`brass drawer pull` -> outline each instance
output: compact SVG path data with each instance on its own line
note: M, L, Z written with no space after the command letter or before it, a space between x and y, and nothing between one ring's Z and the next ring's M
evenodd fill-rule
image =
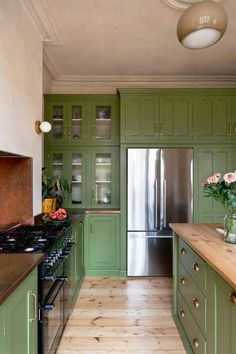
M186 249L182 247L180 250L180 252L182 255L186 254Z
M186 281L184 277L182 277L180 278L180 282L183 286L186 282Z
M195 336L192 341L194 347L197 348L199 347L199 342L197 338Z
M179 312L181 318L184 318L185 317L185 313L183 309L182 308Z
M198 299L196 298L194 298L193 301L193 305L197 308L199 308L200 304Z
M236 292L232 292L229 296L229 301L233 302L232 303L236 305Z
M195 271L199 271L200 269L200 267L198 263L197 262L193 264L193 268Z

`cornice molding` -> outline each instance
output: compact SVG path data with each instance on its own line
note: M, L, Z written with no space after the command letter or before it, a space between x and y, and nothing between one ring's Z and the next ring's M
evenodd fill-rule
M50 10L45 0L22 0L22 1L25 5L32 20L35 26L38 30L41 36L42 40L42 42L46 44L61 45L62 43L51 15L50 14Z
M201 0L162 0L162 2L166 4L168 6L176 10L184 11L186 9L193 4L197 2L203 1ZM225 0L214 0L212 1L218 2L222 2Z
M44 49L43 54L43 63L47 69L49 73L50 73L53 79L54 80L56 81L60 79L60 76L54 64L50 59L46 53Z

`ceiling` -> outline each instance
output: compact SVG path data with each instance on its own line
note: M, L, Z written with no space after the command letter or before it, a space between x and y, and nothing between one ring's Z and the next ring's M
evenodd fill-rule
M82 79L114 77L134 79L138 77L162 78L201 77L222 79L236 82L236 0L224 0L223 5L228 15L228 27L225 34L217 44L207 49L197 50L186 49L178 42L176 34L176 27L181 11L169 7L161 0L45 0L34 0L34 9L32 5L32 0L23 0L31 10L43 36L44 44L44 61L54 80L75 81Z

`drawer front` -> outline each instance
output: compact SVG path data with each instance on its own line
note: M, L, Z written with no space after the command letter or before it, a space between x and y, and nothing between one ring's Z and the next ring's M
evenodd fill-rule
M197 285L201 290L201 291L205 292L206 288L206 262L200 257L180 238L179 239L178 256L180 261L188 271L191 276Z
M204 295L195 284L187 271L179 261L178 268L178 288L182 295L199 327L204 335L206 334L206 298Z
M178 290L177 299L177 305L178 317L185 331L188 338L190 344L194 353L199 354L206 354L206 342L191 314L184 300L179 291Z

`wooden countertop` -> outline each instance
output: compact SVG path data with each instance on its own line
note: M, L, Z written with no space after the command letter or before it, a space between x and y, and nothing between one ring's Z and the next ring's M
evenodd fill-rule
M42 253L34 253L30 254L20 253L2 253L0 256L0 306L7 298L20 284L31 272L42 260L44 256Z
M216 231L216 228L222 228L222 225L218 224L197 224L171 223L170 226L173 230L175 232L193 249L228 283L236 290L236 244L230 244L223 241L223 235Z

